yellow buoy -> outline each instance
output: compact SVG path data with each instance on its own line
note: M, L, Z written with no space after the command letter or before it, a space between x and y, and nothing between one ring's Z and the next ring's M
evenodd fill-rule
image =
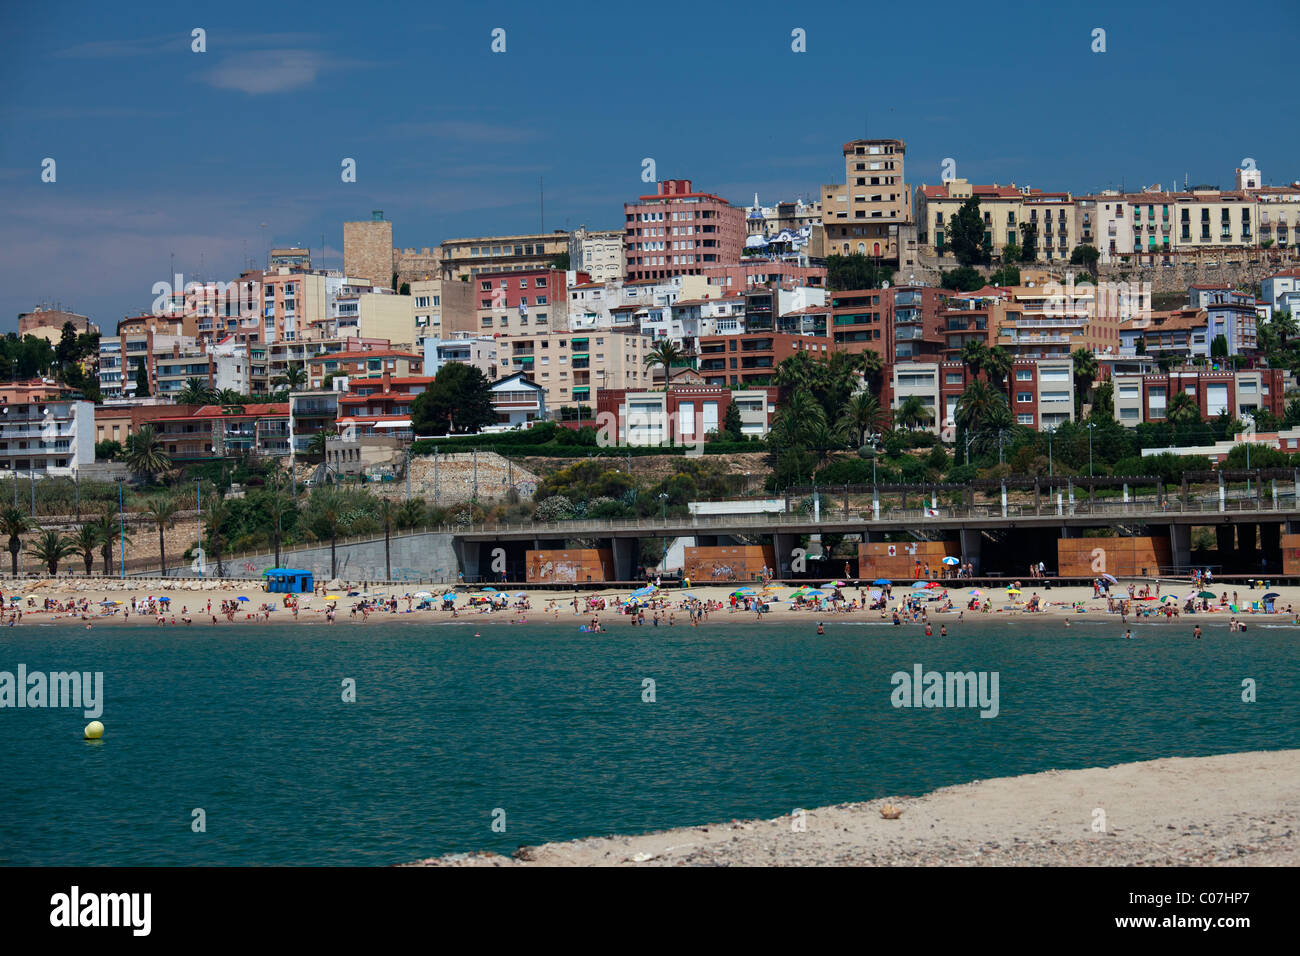
M96 720L88 724L85 728L84 735L87 740L97 740L103 737L105 728L101 722Z

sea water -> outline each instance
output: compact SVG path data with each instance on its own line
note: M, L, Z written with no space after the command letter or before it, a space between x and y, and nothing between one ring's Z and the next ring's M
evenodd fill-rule
M1134 627L1131 641L1116 622L947 620L948 637L925 637L920 627L828 621L820 636L813 621L756 623L740 614L697 627L612 625L606 633L579 633L579 619L521 625L481 620L435 624L413 615L349 624L70 627L29 623L0 632L0 670L103 672L103 740L84 741L81 709L0 707L0 864L391 864L448 852L484 850L508 853L525 844L786 814L797 808L920 793L969 780L1159 758L1300 747L1300 628L1207 629L1194 641L1190 623ZM928 670L998 675L999 704L992 720L969 707L895 707L892 676Z

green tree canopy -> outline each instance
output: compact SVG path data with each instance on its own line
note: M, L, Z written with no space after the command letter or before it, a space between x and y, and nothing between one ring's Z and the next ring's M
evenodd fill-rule
M496 414L491 401L491 387L483 372L475 366L462 363L447 363L440 368L433 383L415 399L412 408L413 426L418 434L444 435L450 433L471 433L496 422Z

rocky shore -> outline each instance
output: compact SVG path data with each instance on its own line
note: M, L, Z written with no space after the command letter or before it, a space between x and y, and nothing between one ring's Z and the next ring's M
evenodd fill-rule
M1046 772L947 787L919 797L896 797L796 812L769 820L734 821L633 836L608 836L522 848L511 857L484 853L454 854L410 864L433 866L781 865L798 866L1173 866L1297 865L1300 858L1300 750L1250 752L1197 758L1168 758L1103 768ZM891 807L903 811L895 820L881 815Z

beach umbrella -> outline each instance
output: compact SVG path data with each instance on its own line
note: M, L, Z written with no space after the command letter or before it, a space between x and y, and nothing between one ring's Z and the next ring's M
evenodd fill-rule
M872 583L876 585L883 586L890 586L892 583L890 579L879 578L872 582Z
M417 591L413 596L414 598L419 599L427 599L432 597L431 593L427 591Z
M935 581L931 581L924 586L928 589L937 589L942 587L942 585Z
M1111 583L1118 583L1115 577L1107 573L1102 573L1101 578Z
M969 596L979 597L983 596L983 592L978 589L973 589L968 592Z
M873 590L869 592L870 597L874 600L879 600L883 596L883 592L879 590Z
M1263 600L1276 600L1282 596L1277 592L1270 592L1263 595Z
M845 581L836 580L828 582L823 587L839 587L841 588L846 586Z
M1178 600L1176 596L1171 594L1167 594L1160 598L1161 602L1174 601Z
M479 590L484 593L497 593L497 590L495 588L488 586L490 587L484 587Z
M929 585L926 582L918 581L911 586L913 590L924 589Z
M248 597L240 595L237 599L237 601L242 602L247 602L250 600ZM169 599L163 597L162 601L168 601Z
M326 595L324 600L331 601L337 601L342 600L342 597L336 594L331 595Z
M942 563L945 565L954 566L959 564L959 558L949 556L942 559Z
M825 592L817 588L811 588L804 591L804 596L824 596Z
M632 596L636 597L639 596L647 596L653 594L656 589L652 586L646 586L632 592Z
M1019 589L1013 588L1008 588L1007 591L1008 594L1018 594L1023 593Z
M1202 599L1214 599L1218 597L1215 593L1208 591L1201 591L1196 596Z
M750 596L757 593L751 587L743 587L732 592L732 595L739 596Z

